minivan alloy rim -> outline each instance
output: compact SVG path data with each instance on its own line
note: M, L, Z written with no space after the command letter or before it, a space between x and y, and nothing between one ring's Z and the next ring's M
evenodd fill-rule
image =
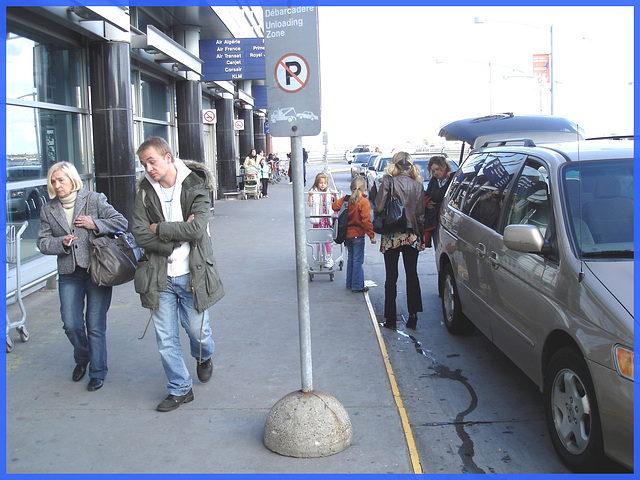
M558 437L567 451L575 455L581 454L588 447L591 431L591 408L586 389L578 375L570 369L562 369L556 376L553 383L551 395L551 406L554 424Z
M443 296L443 304L445 312L445 315L447 322L451 323L454 313L455 308L454 297L454 289L451 277L449 275L445 276Z

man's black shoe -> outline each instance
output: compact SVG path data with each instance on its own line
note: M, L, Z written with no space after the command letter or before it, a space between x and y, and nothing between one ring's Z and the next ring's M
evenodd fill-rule
M92 378L89 383L87 387L88 391L95 391L99 389L103 386L103 380L98 378Z
M209 381L212 375L213 367L211 357L202 363L198 362L197 365L197 372L198 378L203 384Z
M188 403L194 400L194 394L191 388L188 393L181 396L169 395L157 406L157 410L161 412L168 412L177 409L180 405L184 403Z
M75 383L76 382L80 381L84 376L86 372L87 366L87 364L77 364L73 371L72 375L72 379Z

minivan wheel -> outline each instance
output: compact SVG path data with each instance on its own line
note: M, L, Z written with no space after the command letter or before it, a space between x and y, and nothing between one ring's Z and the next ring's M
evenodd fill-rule
M572 348L565 347L557 351L551 359L544 381L544 400L547 426L554 448L564 463L575 472L595 472L606 460L604 453L600 422L593 383L582 355Z
M444 322L448 331L453 334L469 334L473 329L473 325L462 313L457 287L451 266L447 265L444 270L443 274L442 293L442 307Z

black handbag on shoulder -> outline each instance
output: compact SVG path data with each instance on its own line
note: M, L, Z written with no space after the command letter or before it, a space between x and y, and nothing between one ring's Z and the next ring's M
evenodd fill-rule
M334 242L337 244L341 244L346 241L348 224L348 207L350 195L346 195L337 217L337 220L334 225Z
M100 286L114 286L123 284L133 280L137 266L137 261L141 255L141 251L135 242L132 234L119 231L110 236L95 237L92 233L89 240L90 244L90 264L88 270L94 283Z
M90 263L88 269L92 282L99 286L114 286L123 284L133 280L138 265L138 261L142 255L142 250L136 243L132 233L119 231L101 236L96 236L94 232L90 231L89 237ZM85 207L85 216L88 212L89 200Z
M373 223L374 232L381 234L390 234L402 231L406 229L406 216L404 207L400 201L394 197L393 177L389 175L389 195L385 206L381 213L374 218Z

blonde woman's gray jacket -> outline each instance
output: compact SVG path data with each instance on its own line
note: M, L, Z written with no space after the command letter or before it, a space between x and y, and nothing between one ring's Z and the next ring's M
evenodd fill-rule
M139 260L134 282L135 290L140 295L141 303L144 308L157 309L159 305L159 292L167 289L167 261L174 248L185 242L190 242L189 262L190 282L194 296L196 311L202 312L212 306L224 296L224 289L217 269L207 228L210 215L210 192L213 188L213 176L207 167L199 162L175 159L176 162L183 162L191 171L181 183L180 202L183 216L182 221L170 222L165 220L158 195L146 176L140 180L134 206L132 232L138 245L144 249L144 256ZM156 234L148 229L151 223L157 223ZM193 214L195 219L191 222L185 221Z
M88 268L90 261L90 246L89 242L90 234L89 230L81 227L69 226L59 197L55 197L41 209L41 226L37 238L37 246L44 255L57 255L58 274L70 274L74 272L76 267ZM74 220L78 215L87 215L91 217L97 228L96 235L110 234L119 231L127 231L128 223L126 218L107 202L106 196L101 193L80 189L77 194L73 216ZM79 238L69 247L65 247L62 243L63 237L70 233Z

